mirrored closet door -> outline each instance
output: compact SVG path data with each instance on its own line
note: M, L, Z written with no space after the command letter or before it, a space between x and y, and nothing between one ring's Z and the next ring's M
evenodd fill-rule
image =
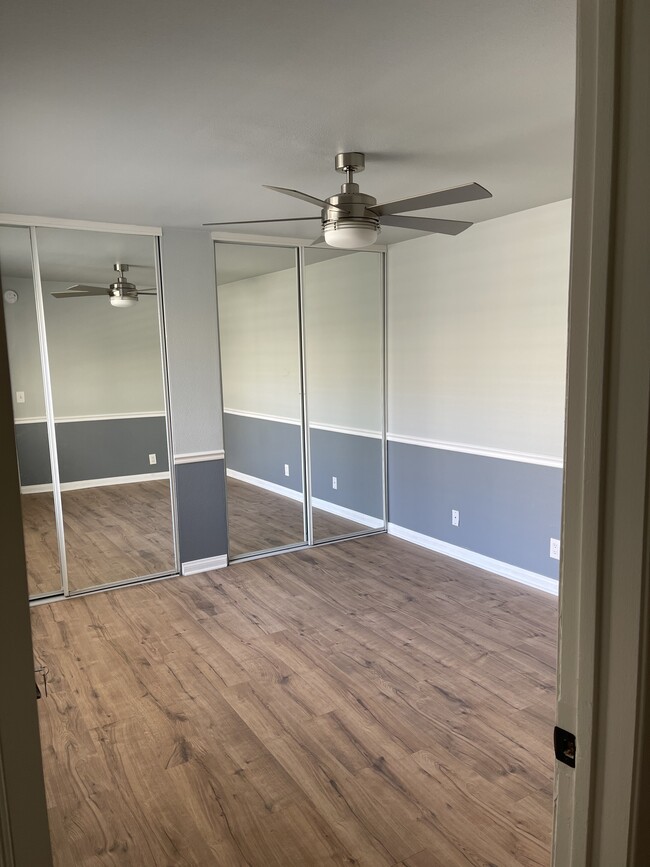
M314 543L384 528L384 315L383 256L375 252L351 252L306 248L304 254L303 303L304 307L306 372L312 525Z
M11 375L30 595L36 597L73 593L177 572L177 563L160 282L158 275L158 239L152 235L34 227L0 227L0 268Z
M216 259L230 559L249 557L385 529L384 322L384 254L216 241Z
M70 592L175 571L175 559L163 361L159 315L155 239L149 236L43 228L36 231L60 481L68 583Z
M224 441L227 481L229 558L304 544L306 540L303 459L300 328L296 250L291 248L218 242L216 246L217 288L223 404Z

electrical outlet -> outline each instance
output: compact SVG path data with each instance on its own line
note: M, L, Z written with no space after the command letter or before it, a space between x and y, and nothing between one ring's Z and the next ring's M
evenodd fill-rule
M337 478L338 477L334 476L332 478L332 488L335 490L337 490L338 485Z
M451 520L452 526L458 527L459 525L459 510L452 510L451 515Z
M561 544L559 539L550 538L550 545L549 556L553 559L560 560L560 546Z
M284 475L287 477L289 477L290 473L289 464L284 464Z
M155 453L153 454L149 454L149 461L150 465L156 465L157 463L157 457Z
M20 404L24 404L25 402L25 393L22 391L17 391L16 394L16 403Z

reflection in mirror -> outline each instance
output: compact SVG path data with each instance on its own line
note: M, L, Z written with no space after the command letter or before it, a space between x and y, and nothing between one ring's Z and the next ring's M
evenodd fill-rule
M227 480L229 556L234 557L305 542L301 410L299 313L295 249L290 248L232 244L216 242L219 326L224 414L224 440Z
M313 537L315 541L384 527L383 444L384 407L383 392L383 283L381 254L370 252L341 253L307 249L305 253L304 288L305 341L312 497Z
M172 517L166 412L155 271L155 242L153 237L60 229L37 229L37 238L63 507L68 583L71 591L176 571Z
M29 228L0 227L0 275L12 390L17 454L20 479L24 538L30 596L37 597L61 592L62 586L55 518L46 413L32 268Z

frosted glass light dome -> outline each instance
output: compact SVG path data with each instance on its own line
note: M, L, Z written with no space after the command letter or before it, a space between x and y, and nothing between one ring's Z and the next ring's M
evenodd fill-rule
M370 220L359 221L345 220L338 220L324 226L324 240L330 246L342 249L360 249L374 244L378 238L379 228L377 224Z
M138 300L137 296L123 295L111 295L110 300L110 304L115 307L122 308L130 307L135 305Z

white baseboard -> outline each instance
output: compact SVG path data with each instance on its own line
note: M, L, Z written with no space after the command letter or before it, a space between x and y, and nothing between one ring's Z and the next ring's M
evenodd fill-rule
M383 529L384 521L327 501L322 499L312 498L313 507L334 515L356 522L373 529ZM227 468L227 476L291 499L299 502L303 502L303 494L298 491L255 477Z
M236 471L231 469L226 469L227 476L246 483L269 491L296 501L303 502L303 492L293 490L293 489Z
M519 583L548 593L557 596L559 591L559 581L500 561L411 530L389 522L388 527L388 533L395 536L423 547L504 577Z
M181 564L181 574L184 576L197 574L227 567L228 563L228 558L226 554L218 556L191 561L186 562Z
M166 480L170 478L170 472L158 472L119 477L113 477L89 480L82 480L73 482L61 483L61 492L90 488L125 484L138 483L156 480ZM54 489L52 483L37 485L21 486L21 494L26 494L50 492Z

